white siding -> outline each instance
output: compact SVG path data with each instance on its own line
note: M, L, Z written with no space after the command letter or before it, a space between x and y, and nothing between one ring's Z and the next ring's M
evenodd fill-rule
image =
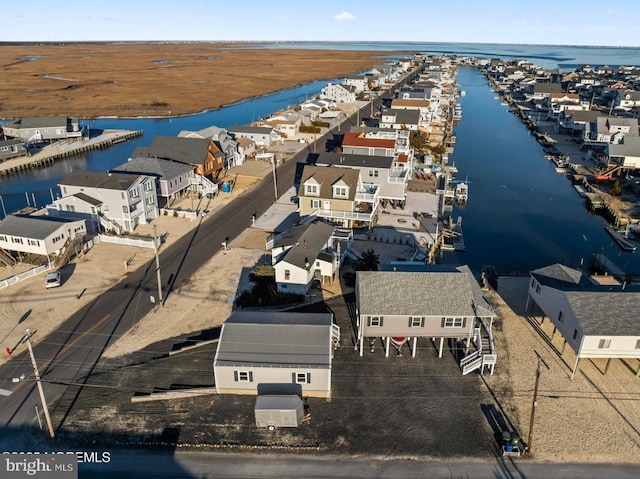
M304 395L316 397L330 397L331 370L327 368L283 367L277 366L266 368L247 366L225 366L215 366L216 389L219 393L236 394L252 394L257 395L258 384L294 384L293 373L309 373L311 380L309 384L300 384ZM235 376L236 371L246 371L251 373L251 382L236 381Z

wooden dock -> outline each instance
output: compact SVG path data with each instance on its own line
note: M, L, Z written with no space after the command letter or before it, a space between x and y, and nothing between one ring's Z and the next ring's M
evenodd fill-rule
M45 167L60 159L95 150L108 148L115 144L142 136L143 130L104 130L100 135L93 138L81 140L63 140L49 144L36 153L26 156L11 159L0 163L0 177L15 174L21 171Z

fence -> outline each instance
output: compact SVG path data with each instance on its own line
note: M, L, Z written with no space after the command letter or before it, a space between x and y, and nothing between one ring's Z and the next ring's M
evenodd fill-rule
M30 278L40 273L47 271L52 268L52 264L47 264L35 268L25 272L11 277L7 279L0 282L0 289L2 289L17 283L22 280Z
M198 218L198 213L194 211L178 210L168 209L164 208L160 208L160 215L167 216L172 216L182 218L186 218L192 221Z
M137 239L125 237L112 236L108 235L101 234L97 236L97 240L104 242L144 248L155 249L154 243L154 239Z

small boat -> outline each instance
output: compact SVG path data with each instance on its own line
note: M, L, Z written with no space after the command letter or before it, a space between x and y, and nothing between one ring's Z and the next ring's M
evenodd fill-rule
M629 239L620 232L610 225L606 225L605 228L606 231L623 251L631 252L635 252L637 248L637 243Z

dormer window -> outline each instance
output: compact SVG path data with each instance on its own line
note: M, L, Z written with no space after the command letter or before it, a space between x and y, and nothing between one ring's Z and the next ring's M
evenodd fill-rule
M348 188L344 186L334 186L333 189L334 197L337 198L347 198L348 196Z
M306 183L305 186L305 195L311 195L318 196L319 192L319 185L312 183Z

